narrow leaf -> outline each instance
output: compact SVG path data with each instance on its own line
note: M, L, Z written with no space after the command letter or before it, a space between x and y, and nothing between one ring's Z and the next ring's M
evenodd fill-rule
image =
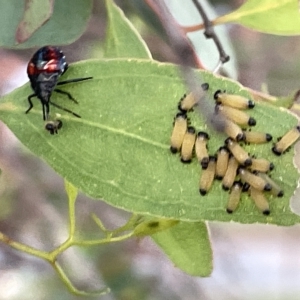
M220 17L213 21L214 25L232 22L240 24L255 30L267 33L281 35L296 35L300 34L300 17L298 3L294 0L248 0L237 10L229 14Z
M115 5L112 0L105 0L108 18L107 25L104 57L109 58L133 57L136 58L151 58L151 54L145 43L137 31L126 17L120 8Z
M154 240L163 250L175 265L177 267L189 274L195 276L201 276L205 277L210 275L212 271L212 251L206 224L203 222L190 223L186 222L180 222L179 224L165 231L156 234L152 236Z
M25 0L25 9L23 17L18 26L16 33L16 39L15 37L17 43L23 43L38 29L47 21L48 21L52 14L54 4L54 0Z
M63 75L62 80L87 76L93 76L93 80L63 86L64 90L69 92L81 103L77 105L60 94L53 94L51 100L80 114L83 118L76 118L52 106L51 111L52 118L58 112L64 125L56 135L51 135L44 128L40 103L34 99L34 107L28 115L24 113L28 107L27 96L32 93L29 83L3 97L0 103L0 119L5 122L25 146L37 155L45 160L63 177L82 191L92 197L102 199L110 204L138 214L150 214L158 217L188 221L214 220L221 221L234 221L244 223L272 223L282 225L291 225L299 222L300 218L291 212L289 202L297 185L299 175L293 164L293 149L279 157L274 155L271 150L271 143L260 145L245 145L246 151L260 158L266 158L274 163L276 169L272 171L272 178L283 188L285 195L282 199L269 197L271 212L270 216L264 216L256 207L247 194L243 194L240 206L231 216L225 212L229 194L223 191L219 182L215 182L206 197L199 196L198 187L201 170L195 159L190 165L182 164L178 156L170 153L169 144L173 120L176 113L178 101L186 91L176 65L166 64L148 60L120 59L111 60L91 60L71 65L68 71ZM275 140L297 124L297 119L288 112L267 104L257 103L255 109L248 112L258 121L255 130L270 133ZM207 100L213 105L213 93L218 89L247 96L248 94L241 86L232 81L214 76L210 73L197 71L199 79L203 77L210 86ZM210 134L209 149L212 155L224 143L225 135L217 134L207 126L201 114L196 110L190 114L190 123L198 129L206 131Z
M33 34L23 43L16 45L16 41L15 38L18 27L22 19L25 8L25 1L15 0L1 1L0 20L0 46L7 48L27 48L47 45L48 44L61 45L71 43L80 37L86 28L92 9L92 0L56 0L54 6L52 16L44 25L35 30L34 27L38 27L36 21L32 22L31 31ZM34 20L37 18L41 21L41 17L37 16L37 4L39 7L38 14L45 15L49 14L48 10L49 5L44 6L46 0L41 1L35 1L31 12L36 16ZM30 17L26 15L26 19L27 21ZM25 36L31 32L29 31Z

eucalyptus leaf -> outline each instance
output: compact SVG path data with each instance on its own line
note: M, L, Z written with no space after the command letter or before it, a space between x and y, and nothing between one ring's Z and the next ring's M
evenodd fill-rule
M247 151L259 157L265 157L274 163L275 167L272 177L283 189L286 195L282 198L270 198L271 216L264 216L255 206L250 198L244 193L239 208L230 216L225 210L229 194L223 191L219 182L216 181L206 197L199 196L198 184L201 171L198 164L195 160L189 165L182 164L178 156L170 154L169 145L173 119L177 111L177 102L186 91L176 65L160 63L148 60L123 59L91 60L73 64L63 76L62 80L93 75L93 80L65 85L63 89L69 92L80 102L77 106L64 95L52 94L52 101L80 114L83 118L77 118L51 106L52 117L59 117L64 124L57 135L51 135L44 128L40 103L36 100L33 108L27 116L24 112L28 107L27 96L32 92L28 84L3 97L0 106L0 119L7 124L21 142L36 155L42 158L69 182L91 197L101 199L114 206L137 213L187 221L215 220L220 221L234 221L244 223L272 223L282 225L291 225L299 222L299 217L290 211L289 201L296 187L299 175L293 164L293 149L280 157L275 156L271 150L272 144L246 146ZM257 121L256 130L271 133L275 139L297 124L297 119L288 112L264 103L258 103L250 113ZM196 71L210 86L207 99L213 105L212 95L218 88L234 94L248 95L242 87L234 82L223 78L215 77L211 73ZM202 115L196 110L190 114L191 123L199 130L206 130L210 135L209 150L212 155L224 142L225 136L216 133L204 123Z
M164 231L154 234L152 237L156 243L160 246L170 259L174 262L176 267L178 267L187 273L193 276L200 276L205 277L210 275L212 271L212 252L207 229L205 222L180 222L179 224Z
M134 235L139 237L144 236L151 235L154 240L170 258L176 266L191 275L208 276L212 270L212 252L205 223L194 223L180 222L177 220L149 217L143 216L144 221L137 225L134 230ZM136 58L140 57L151 58L148 50L140 36L137 35L133 27L120 10L109 0L106 2L109 23L106 36L106 56L109 57L111 56L122 57L127 55ZM168 230L171 226L173 230ZM154 234L160 232L163 234Z
M126 17L120 8L116 6L112 0L106 0L105 3L106 3L107 15L108 17L107 22L104 56L106 58L120 58L124 57L145 58L151 58L151 54L145 43L140 35L131 23Z
M42 26L35 31L34 28L39 26L37 24L31 29L33 33L28 40L24 43L16 45L15 37L18 26L23 17L25 6L25 1L15 0L1 1L0 20L0 46L7 48L27 48L48 45L46 44L59 45L70 44L81 36L85 29L91 13L92 7L92 0L71 0L55 1L53 12L50 19ZM49 0L41 0L33 6L34 14L48 15L47 10L51 8L51 4L49 7ZM41 5L42 3L46 5Z
M54 0L25 0L25 8L23 17L18 26L16 34L16 40L18 44L24 42L38 29L47 21L48 21L52 14L54 5Z
M227 23L231 22L240 24L249 28L266 33L281 35L300 35L300 23L299 4L294 0L248 0L239 8L233 12L220 17L213 21L214 25Z

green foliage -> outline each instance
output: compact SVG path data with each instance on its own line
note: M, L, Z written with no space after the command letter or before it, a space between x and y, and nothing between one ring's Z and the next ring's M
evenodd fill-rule
M107 24L105 45L104 46L105 50L104 55L105 58L120 58L124 57L145 58L151 58L151 54L145 43L137 31L130 22L125 16L121 9L114 4L112 0L105 0L108 17Z
M51 106L51 117L61 119L64 125L57 135L52 136L44 128L40 103L35 99L35 106L27 116L24 112L28 107L27 96L32 93L29 83L2 98L0 104L0 117L28 149L44 160L65 179L69 203L69 239L51 252L42 252L17 243L15 248L44 259L51 263L69 288L79 294L83 293L73 287L56 261L56 257L72 245L89 246L117 242L136 236L152 235L157 244L164 250L177 267L192 275L207 276L212 272L212 253L205 221L233 221L243 223L269 223L281 225L292 225L299 222L299 217L291 212L289 202L295 190L299 176L293 164L293 150L280 157L273 156L270 144L244 146L251 154L269 159L276 165L271 177L284 189L285 196L279 199L270 197L271 215L265 216L259 212L250 198L245 194L238 209L231 216L224 211L228 200L228 193L224 192L219 183L215 183L206 197L200 197L198 190L198 183L202 171L195 160L189 165L181 164L178 155L170 154L169 145L173 119L177 111L177 104L182 95L187 91L176 65L161 63L151 60L151 55L143 40L120 10L111 0L106 0L108 15L108 25L105 47L105 57L114 59L84 61L71 65L62 80L92 75L93 80L66 85L63 89L71 93L81 104L76 105L61 94L53 94L51 100L80 114L83 118L77 118ZM85 26L91 7L91 0L56 1L52 17L44 26L40 27L44 20L48 18L47 14L36 19L26 30L25 36L33 35L20 47L27 47L35 45L69 43L80 35ZM113 231L107 230L98 217L93 218L106 238L95 240L75 240L75 202L78 189L94 198L103 200L112 205L132 212L133 216L125 225ZM287 111L268 104L258 103L250 113L257 121L255 130L271 133L275 139L297 124L297 119ZM275 5L270 9L270 1L248 1L240 10L217 20L221 22L233 21L252 25L251 5L263 12L276 14L276 8L282 8L284 13L290 12L291 1L272 1ZM247 90L233 81L216 76L208 72L198 70L194 72L201 84L203 79L210 86L206 100L213 107L213 93L219 89L249 97ZM13 12L16 16L10 31L0 33L0 44L11 48L15 43L14 36L23 8L14 11L16 0L5 4L0 21L1 28L8 28L8 20ZM224 142L225 135L217 133L207 126L201 107L189 114L191 123L198 130L206 130L210 135L209 150L212 155ZM291 24L287 22L281 32L273 23L273 33L285 33L293 26L295 34L298 26L295 22ZM269 30L256 10L256 22L260 30ZM32 2L31 10L26 12L24 20L36 12L40 4ZM0 234L1 240L6 241L7 237Z
M200 276L205 277L210 275L212 271L212 252L208 234L206 224L202 222L180 222L179 224L165 231L163 231L152 236L152 237L157 244L162 247L164 251L175 264L175 266L187 273L194 276Z
M298 3L294 0L249 0L239 8L233 12L218 18L212 23L216 24L231 23L231 22L240 24L255 30L267 33L281 35L300 35L300 17Z
M40 1L42 0L33 0L25 2L24 14L21 21L18 26L16 34L16 40L19 44L25 41L37 30L46 22L48 21L52 14L54 5L54 1L52 0Z
M52 16L51 13L51 3L47 0L36 1L32 2L25 8L25 1L15 0L2 1L1 5L0 16L0 46L7 48L26 48L50 44L52 45L69 44L78 39L85 29L91 13L92 5L92 0L71 0L55 1ZM29 38L25 43L17 45L17 42ZM40 25L50 17L50 19L42 26ZM16 29L20 26L18 31Z
M43 128L40 104L36 101L33 109L28 115L24 114L28 104L26 99L30 91L29 83L3 98L0 105L0 117L10 128L25 146L48 163L62 176L85 193L94 198L101 198L108 203L132 212L188 221L210 220L225 221L273 223L281 225L293 225L299 218L290 211L289 200L296 187L298 175L293 165L293 150L279 158L272 154L270 144L246 146L249 152L260 157L267 157L275 164L274 179L280 182L285 193L285 198L271 200L271 216L265 217L255 207L252 201L245 194L239 209L231 216L225 212L228 194L221 189L221 185L216 183L206 197L200 197L198 190L198 182L201 171L196 160L190 165L183 165L177 156L172 155L168 149L173 120L178 100L186 90L175 65L163 64L148 60L115 59L113 60L93 60L73 64L62 79L68 79L83 76L93 76L93 80L69 85L64 88L81 102L78 106L66 99L64 95L53 94L52 100L81 114L81 119L73 117L52 107L52 117L56 113L62 114L60 118L64 124L58 135L52 136ZM258 104L251 114L258 121L255 130L269 132L276 138L282 135L298 122L296 118L286 112L266 104ZM209 73L197 71L210 85L209 94L219 89L233 93L247 95L240 85L226 79L216 77ZM223 143L225 137L208 128L201 114L197 110L191 116L191 123L199 130L207 130L211 137L209 144L210 153L214 153ZM212 94L207 100L213 104ZM268 124L278 124L273 127Z
M177 220L148 217L136 226L133 232L135 236L141 236L152 235L154 240L163 250L169 257L175 265L191 275L208 276L212 270L212 252L205 223L201 222L193 223L189 223L181 221L179 225L175 226L179 221ZM120 10L111 0L107 0L106 4L108 12L108 22L106 36L105 57L120 57L151 58L149 51L143 40ZM154 234L158 232L162 234ZM171 227L169 230L165 230Z

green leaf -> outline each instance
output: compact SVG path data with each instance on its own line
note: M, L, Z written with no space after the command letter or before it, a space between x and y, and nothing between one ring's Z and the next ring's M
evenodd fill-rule
M294 0L248 0L237 10L229 14L220 17L213 21L214 24L220 24L232 22L237 23L261 32L280 35L296 35L300 34L300 17L298 3Z
M185 221L200 221L204 220L233 221L244 223L272 223L282 225L291 225L299 222L300 218L290 211L289 201L296 187L299 175L293 164L293 149L280 157L273 155L270 144L258 145L247 145L246 150L252 154L269 159L276 165L271 177L281 185L285 193L283 198L270 198L271 216L264 216L255 206L250 198L244 193L239 208L230 216L225 210L229 194L223 191L219 182L215 182L207 196L203 197L199 195L198 184L201 171L198 164L195 160L189 165L182 164L177 155L172 155L169 150L169 143L174 115L177 113L177 103L186 90L176 66L147 60L121 59L111 60L91 60L71 65L62 80L87 76L94 76L93 80L66 85L64 89L72 94L81 104L77 106L64 95L53 93L51 100L82 115L81 120L51 106L52 116L60 112L63 126L58 135L51 135L44 129L40 102L34 99L34 107L27 116L24 112L28 107L27 96L32 93L29 83L22 87L3 97L0 103L0 119L4 121L22 143L38 156L42 158L69 182L91 197L102 199L112 205L132 212ZM297 124L297 119L288 112L264 103L258 103L250 113L257 121L255 130L271 133L275 140ZM249 95L241 86L227 79L215 77L210 73L197 71L198 76L209 83L208 100L213 104L212 94L218 89L224 89L231 93ZM224 142L225 136L208 129L200 113L196 110L190 114L191 123L199 130L205 130L210 134L209 149L212 155Z
M176 220L166 219L154 218L149 219L151 220L146 220L136 226L134 230L134 235L137 236L142 236L153 235L153 234L158 232L163 231L175 225L180 221Z
M152 6L149 2L145 1L135 0L127 0L130 4L136 11L140 18L149 26L153 29L165 39L166 37L165 30L162 25L157 15L156 15L151 7Z
M185 272L193 276L200 276L205 277L210 275L212 271L212 251L206 224L203 222L190 223L186 222L180 222L179 224L165 231L156 234L152 236L154 240L163 250L176 266Z
M104 58L120 58L124 57L147 58L151 58L151 54L145 43L137 31L126 17L120 8L115 5L112 0L105 0L108 18L106 36Z
M48 21L52 14L54 4L54 0L47 0L43 1L39 0L25 0L25 8L23 17L18 26L16 34L16 42L19 43L25 42L31 35L47 21Z
M49 0L36 1L29 11L37 17L32 22L32 27L28 28L29 32L26 31L25 37L31 33L34 32L26 42L21 44L16 45L15 37L19 23L22 19L27 21L30 17L29 12L25 14L25 20L23 17L25 6L25 2L18 0L10 0L8 1L2 1L0 13L0 28L2 29L0 32L0 46L8 48L27 48L39 46L43 46L49 44L70 44L81 36L85 29L91 13L92 5L92 0L59 0L55 1L53 13L51 17L44 25L37 29L38 25L49 13ZM38 18L39 14L45 17L43 18Z
M70 202L74 203L77 197L78 193L78 189L69 182L66 179L65 181L65 189L66 191Z

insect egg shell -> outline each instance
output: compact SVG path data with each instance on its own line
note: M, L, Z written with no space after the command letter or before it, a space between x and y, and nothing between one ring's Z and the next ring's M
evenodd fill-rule
M227 204L227 208L226 209L227 213L233 213L236 209L240 201L243 185L241 182L242 181L236 181L234 182L229 195L229 199Z
M235 123L230 120L225 118L224 125L224 132L231 138L237 141L241 141L244 140L244 133L240 126L239 126Z
M230 189L233 184L234 181L236 176L238 165L238 163L234 156L230 156L229 159L228 163L228 167L224 176L222 180L222 188L226 191Z
M216 108L218 111L222 113L225 117L229 119L233 122L239 125L250 126L255 126L256 124L256 120L245 112L241 110L224 105L218 104Z
M251 158L244 148L242 147L235 141L231 138L227 138L225 141L225 144L229 150L240 164L245 166L249 166L252 164L252 160Z
M215 92L214 97L216 101L216 103L221 104L240 109L249 109L254 108L255 104L251 99L248 99L242 96L234 94L229 94L220 90L219 90Z
M178 113L175 117L174 121L173 130L171 135L171 139L170 144L171 142L170 151L173 153L177 153L181 147L184 137L185 134L187 130L188 124L188 122L186 114L182 113Z
M183 112L187 112L191 110L196 104L197 102L193 94L192 93L188 93L190 94L185 95L182 97L178 106L178 109Z
M258 209L265 215L269 215L270 213L269 204L263 192L252 187L250 187L250 195Z
M192 159L194 146L196 137L196 132L194 127L190 126L189 126L184 136L181 149L181 162L186 163L190 163Z
M201 131L199 132L198 132L195 144L195 150L196 156L203 169L206 169L208 165L209 159L209 157L207 149L207 143L209 139L209 135L205 132Z
M270 133L261 132L249 131L245 131L244 133L245 137L245 141L249 143L257 144L261 144L269 142L272 140L272 135L268 134Z
M300 135L300 126L296 126L290 130L282 137L280 139L274 146L272 149L273 153L279 156L280 155L283 153L292 145L299 139Z
M271 191L272 187L271 187L270 183L267 182L262 178L250 172L244 168L241 167L238 169L238 173L241 179L246 182L250 184L250 186L257 190L262 191Z
M217 153L217 157L216 172L216 179L221 180L224 176L226 172L228 167L229 155L229 151L225 146L221 146L223 147L220 147Z
M209 159L208 167L207 168L202 170L202 173L200 178L199 187L199 191L202 196L206 195L210 188L211 188L215 175L216 158L214 156L210 156Z

